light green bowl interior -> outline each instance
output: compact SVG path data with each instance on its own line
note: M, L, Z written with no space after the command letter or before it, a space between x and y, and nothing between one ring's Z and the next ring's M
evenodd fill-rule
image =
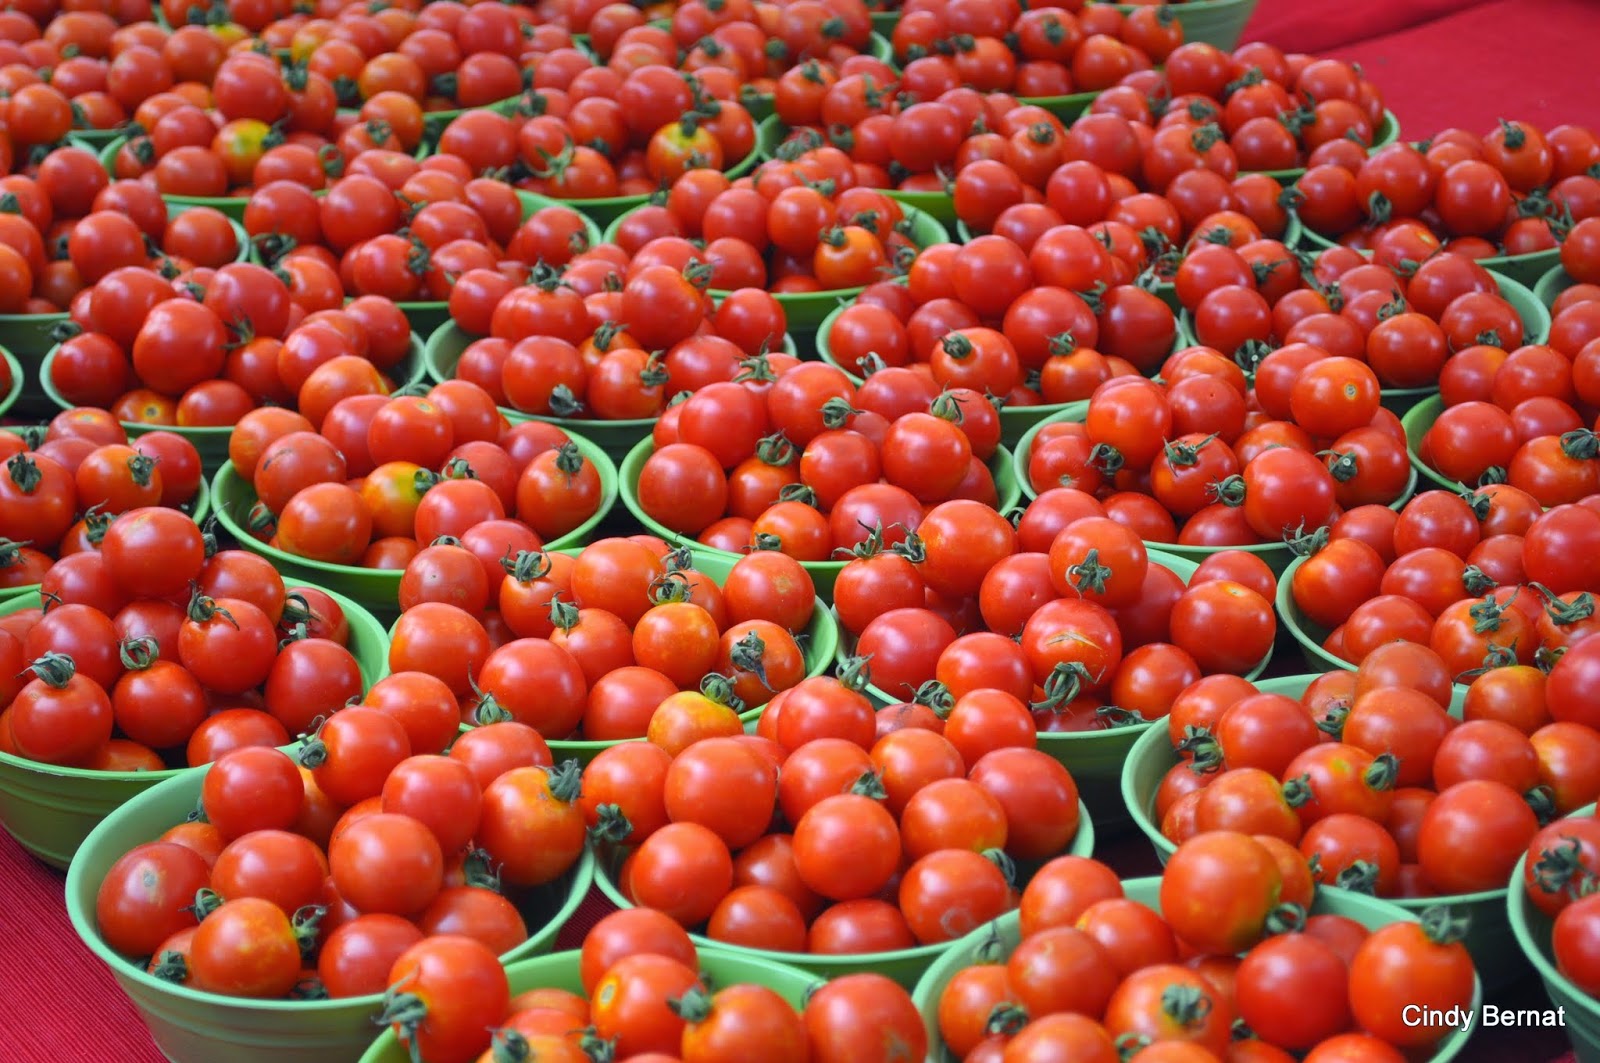
M526 414L508 407L501 407L501 412L512 422L538 420L552 423L577 432L598 445L615 461L620 461L642 439L650 435L657 418L607 420L579 418L564 418ZM448 312L445 319L428 338L422 359L428 378L435 382L442 382L453 378L462 353L476 338L448 319ZM784 352L798 358L800 354L793 336L785 334Z
M713 949L748 958L753 962L779 962L805 972L812 978L830 979L861 973L874 973L887 976L911 990L935 962L966 939L892 951L844 955L827 955L760 950L716 941L692 931L690 937L700 949ZM595 883L603 895L620 909L636 907L621 893L614 876L617 854L597 860ZM1066 852L1081 857L1092 857L1095 843L1095 826L1088 808L1080 798L1078 808L1080 825Z
M811 619L801 639L807 678L823 675L835 661L840 634L836 617L819 596L815 601ZM559 739L548 742L556 760L575 759L586 765L604 750L625 741L642 740L583 740ZM693 568L709 577L720 586L724 585L738 557L699 546L691 546ZM747 728L754 725L765 708L765 704L748 708L738 715ZM581 551L568 547L560 552L575 556Z
M225 530L237 540L242 548L266 557L287 578L305 579L333 588L363 604L386 621L398 616L398 592L402 572L335 564L301 557L268 545L246 531L240 522L258 500L252 485L237 474L231 462L224 462L212 482L212 499L215 515ZM600 475L602 489L600 503L595 514L572 531L545 544L547 550L582 545L613 508L617 497L617 469L602 449L580 435L568 433L572 441Z
M1552 306L1560 294L1577 283L1576 279L1568 275L1559 261L1538 277L1534 285L1534 293L1539 302L1547 308Z
M96 892L111 865L132 846L154 840L169 827L182 822L197 807L206 767L166 780L115 811L89 836L69 869L66 886L67 910L80 937L111 971L144 1019L158 1047L173 1063L278 1063L292 1061L335 1063L357 1059L374 1038L373 1017L381 1010L380 994L334 1000L255 1000L214 995L157 979L111 950L98 933L95 917ZM530 938L504 957L509 960L546 953L588 892L593 874L593 857L587 850L571 871L530 898L527 914L541 917L540 923L530 919Z
M1295 558L1279 577L1276 598L1276 606L1280 622L1290 633L1298 644L1308 666L1319 671L1354 671L1358 666L1330 653L1320 645L1329 633L1306 617L1294 599L1292 587L1293 576L1305 559Z
M1424 436L1437 420L1444 408L1442 397L1436 394L1421 401L1402 416L1401 421L1407 440L1407 453L1413 468L1419 476L1429 481L1429 489L1436 487L1455 492L1467 490L1465 485L1446 477L1426 464L1418 453L1418 445Z
M1413 919L1430 907L1443 902L1471 915L1472 921L1466 942L1482 979L1491 990L1502 988L1526 973L1525 966L1519 962L1505 908L1506 888L1440 897L1382 899L1380 903L1403 910ZM1122 797L1129 814L1150 842L1163 865L1177 847L1163 835L1152 813L1156 791L1168 769L1179 762L1165 725L1149 729L1130 752L1121 780ZM1317 675L1300 675L1257 681L1257 691L1299 698ZM1453 690L1451 713L1459 719L1464 708L1465 688L1458 686ZM1318 889L1318 895L1361 896L1343 890L1324 887Z
M1507 903L1509 924L1521 952L1540 977L1552 1004L1564 1008L1565 1029L1580 1063L1591 1063L1600 1058L1600 1002L1571 982L1557 967L1552 948L1553 920L1529 902L1523 883L1526 861L1526 856L1519 861L1511 877L1512 887L1508 890ZM1596 809L1594 804L1573 812L1570 817L1594 817Z
M0 396L0 417L5 417L22 395L27 376L22 364L0 343L0 361L4 361L11 383L6 392Z
M925 1021L929 1039L928 1063L957 1063L943 1045L938 1026L939 1000L946 986L962 969L985 963L1003 963L1020 943L1020 915L1014 911L969 934L937 960L918 983L912 997ZM1399 921L1417 921L1416 915L1392 903L1338 889L1318 889L1310 913L1339 915L1354 919L1372 931ZM1124 896L1159 912L1161 880L1158 876L1123 880ZM1446 1063L1457 1056L1470 1038L1470 1027L1452 1032L1425 1059L1430 1063ZM1475 1012L1483 996L1482 982L1475 986L1472 1008Z
M168 431L188 439L198 449L206 474L213 474L228 460L228 446L234 426L192 427L147 424L136 422L120 422L131 439L155 431ZM408 355L395 369L393 376L399 388L423 381L425 371L422 340L417 333L412 332ZM73 409L73 404L54 387L50 374L59 345L49 350L40 366L40 384L47 397L61 410Z
M10 417L53 415L55 406L42 387L41 367L44 356L57 344L51 331L70 319L66 313L30 315L0 315L0 344L19 364L23 386L20 395L13 402Z
M0 752L0 823L28 852L55 868L66 868L87 837L115 809L162 781L191 774L190 768L152 772L111 772L47 765ZM333 594L350 624L349 648L360 666L365 688L387 675L388 639L385 630L370 613L345 597ZM0 601L0 616L40 606L40 596L36 590ZM301 582L285 578L288 586Z
M803 1008L809 995L821 983L815 975L776 962L738 954L726 949L701 947L699 951L699 968L708 986L719 988L740 984L756 984L771 989L798 1010ZM521 961L508 966L507 973L512 995L538 988L552 988L582 994L583 988L580 976L580 952L568 951ZM411 1057L391 1031L385 1031L360 1058L359 1063L411 1063Z
M673 531L646 513L638 500L638 485L643 466L655 449L652 437L645 437L627 453L619 469L620 492L624 506L648 531L669 542L690 541L683 533ZM1010 452L1001 446L988 463L996 485L1000 513L1008 512L1018 504L1021 498L1020 488L1016 481ZM848 563L848 559L840 561L801 562L804 569L811 575L818 594L823 600L831 603L833 586L844 565ZM713 548L696 545L697 555L719 556L730 561L737 560L738 554Z

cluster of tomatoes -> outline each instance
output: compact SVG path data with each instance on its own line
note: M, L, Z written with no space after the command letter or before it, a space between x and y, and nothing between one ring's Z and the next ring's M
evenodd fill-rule
M964 1060L1000 1058L1047 1059L1066 1049L1084 1063L1111 1063L1119 1059L1238 1059L1267 1063L1402 1060L1438 1044L1451 1030L1430 1016L1419 1023L1403 1006L1427 1000L1426 1008L1467 1007L1475 996L1475 967L1459 939L1464 927L1443 908L1428 912L1420 923L1401 921L1375 929L1336 912L1307 915L1317 896L1303 860L1291 850L1281 858L1269 844L1240 830L1218 829L1181 844L1147 898L1131 899L1113 870L1095 861L1066 858L1046 867L1023 894L1018 942L1008 955L985 955L947 981L937 1001L940 1035L951 1053ZM1288 991L1296 1006L1283 1006Z
M848 552L876 533L892 546L922 523L925 506L962 499L1004 523L994 509L999 500L990 462L999 451L999 414L982 393L967 388L944 393L909 374L899 389L856 387L841 369L821 363L798 363L770 381L706 384L658 421L638 478L637 498L641 513L671 531L725 551L742 552L752 547L777 549L801 561L826 561Z
M1554 250L1574 223L1600 214L1600 181L1591 170L1600 159L1600 139L1584 127L1565 125L1544 132L1527 122L1504 122L1484 137L1461 129L1444 130L1422 146L1394 143L1368 156L1357 149L1314 165L1295 183L1296 208L1309 228L1346 246L1377 251L1382 245L1403 247L1402 257L1418 262L1440 246L1479 258Z
M1596 360L1600 353L1600 305L1589 291L1574 287L1556 305L1549 335L1543 343L1517 346L1507 343L1478 343L1455 350L1439 373L1441 412L1414 443L1417 456L1426 466L1463 485L1506 484L1528 495L1542 507L1576 503L1600 491L1600 468L1588 446L1600 392L1595 383Z
M317 368L300 391L318 395L318 402L301 401L301 413L269 407L243 415L231 436L229 450L235 473L250 484L256 500L247 517L249 531L275 548L318 562L402 570L443 536L471 542L494 565L509 551L534 550L573 531L598 513L604 497L600 471L560 427L536 422L508 425L487 392L466 381L445 381L423 395L390 396L373 366L358 357L344 357ZM470 590L462 587L463 603L472 601Z
M646 738L672 752L704 738L742 734L741 714L801 683L809 670L800 642L817 604L809 578L794 561L773 553L741 559L718 581L651 536L632 539L608 538L570 552L472 553L462 548L455 580L423 581L432 546L407 569L406 579L437 590L445 599L476 590L477 578L464 570L468 561L495 575L497 610L471 612L450 601L424 600L408 608L392 631L390 668L427 673L444 683L461 702L461 718L477 723L508 718L533 727L553 740L611 741Z
M147 507L130 510L108 523L98 543L70 556L45 573L46 608L15 608L6 615L0 641L6 679L0 689L0 744L6 753L51 764L124 771L164 770L170 760L179 765L205 765L235 747L279 744L364 691L363 676L348 643L350 626L337 602L316 589L287 586L268 561L236 549L207 555L206 539L190 517L171 509Z
M624 265L609 253L616 245L604 245L575 259L561 275L553 272L538 283L515 288L490 270L460 275L450 298L453 320L464 332L480 336L463 347L453 377L485 389L499 405L536 417L642 420L662 416L670 397L741 378L765 383L799 361L782 351L788 328L784 307L765 289L737 287L713 307L704 292L677 267L643 254ZM617 279L616 286L580 295L588 283L600 276Z
M103 410L84 409L60 413L42 432L0 433L0 455L6 463L0 478L0 539L6 542L0 554L0 589L18 589L43 583L42 593L59 595L98 563L81 554L95 554L113 517L132 509L161 506L191 511L201 486L202 462L193 442L173 433L157 430L130 442L123 427Z
M1553 920L1551 943L1556 965L1561 974L1587 994L1600 994L1600 979L1597 975L1597 957L1590 942L1597 916L1595 885L1596 830L1600 825L1591 808L1577 811L1545 826L1528 845L1522 881L1513 883L1512 888L1525 890L1527 899L1540 912Z
M1327 673L1310 682L1300 697L1262 691L1229 676L1189 688L1173 705L1166 727L1181 758L1163 777L1152 806L1164 836L1177 843L1207 831L1230 830L1276 838L1312 861L1317 881L1384 897L1449 896L1502 888L1543 820L1592 802L1597 789L1588 773L1600 754L1600 735L1560 711L1530 733L1520 728L1544 709L1524 698L1519 710L1510 709L1511 684L1468 697L1461 719L1450 714L1451 674L1444 658L1425 647L1397 641L1370 653L1358 670Z
M384 372L394 372L411 351L412 333L404 313L390 300L374 296L310 313L292 300L290 289L274 271L252 263L236 263L177 284L152 271L126 266L110 270L90 288L81 317L84 329L61 344L50 359L49 380L66 402L109 409L118 421L163 426L228 427L264 402L297 405L318 420L340 396L365 393L387 394L394 386Z
M431 677L396 673L372 688L364 702L339 707L291 752L265 746L233 749L212 763L200 786L201 819L180 823L122 855L99 886L95 917L108 944L123 955L145 961L151 974L209 993L247 998L342 998L381 994L391 983L391 970L406 952L426 941L473 945L493 961L526 943L533 918L546 918L564 899L552 885L583 856L583 816L574 802L579 777L575 763L554 768L548 748L533 729L509 722L459 740L446 755L435 722L447 722L446 740L454 736L452 699Z
M108 274L127 266L181 285L240 258L245 251L239 232L220 211L207 207L176 208L168 205L155 188L133 181L114 181L89 150L67 145L47 154L31 175L12 173L0 178L0 194L9 208L0 212L0 312L8 314L56 314L77 308L85 293Z
M838 955L883 952L950 942L1012 909L1016 861L1033 866L1065 851L1080 828L1078 790L1067 768L1034 747L1032 721L1009 719L1003 692L984 688L962 696L942 719L924 708L877 710L854 682L826 676L807 679L773 698L754 734L701 739L667 756L658 746L618 745L599 754L586 773L586 786L601 788L623 820L603 835L628 843L615 878L628 902L664 913L715 941L772 951Z

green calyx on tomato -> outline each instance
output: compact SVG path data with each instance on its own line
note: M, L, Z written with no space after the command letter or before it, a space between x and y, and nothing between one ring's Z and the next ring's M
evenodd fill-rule
M1568 837L1558 846L1542 850L1530 873L1534 882L1543 892L1553 895L1565 895L1575 899L1593 892L1600 879L1583 864L1582 847L1577 839Z
M764 660L767 649L766 643L755 630L751 630L736 642L730 650L730 663L739 670L753 674L766 689L771 691L772 687L766 671Z
M1220 745L1207 728L1190 725L1185 727L1182 739L1174 748L1180 756L1188 755L1190 770L1196 774L1208 774L1222 770L1223 754ZM1296 781L1308 788L1309 776Z
M14 485L24 494L31 494L36 491L43 479L43 475L37 464L25 453L19 453L7 461L6 470Z
M946 718L954 707L954 697L946 685L935 678L921 683L913 693L912 702L927 707L941 719Z
M574 417L582 413L585 409L584 405L566 384L561 384L550 390L549 403L552 415L559 417ZM564 450L573 444L566 444L562 449Z
M867 797L873 800L882 801L887 800L887 793L880 775L875 770L869 770L860 775L846 792Z
M189 973L185 956L181 951L167 950L154 957L148 971L151 976L163 981L179 984L187 981Z
M867 655L853 655L840 666L836 674L838 682L847 689L857 692L864 690L870 683L870 664L871 654Z
M207 888L202 888L195 895L194 902L187 910L192 911L198 921L202 921L224 904L224 898L214 890Z
M1421 915L1419 920L1424 933L1429 942L1436 945L1445 946L1461 942L1467 937L1471 924L1471 917L1469 912L1459 912L1446 905L1438 905L1425 910Z
M1086 688L1097 684L1097 680L1080 661L1058 662L1042 684L1043 699L1030 705L1034 711L1044 711L1059 712L1063 706L1069 706ZM1054 640L1083 638L1083 636L1069 632L1054 636Z
M119 655L123 667L129 671L146 671L159 660L159 647L155 640L147 635L123 640L119 646Z
M547 774L550 793L558 801L565 804L570 804L580 799L582 788L582 766L577 759L567 759L552 767L544 768Z
M33 672L36 677L50 687L57 689L65 689L76 673L76 667L72 657L56 652L49 652L36 659L29 665L27 670Z
M1297 904L1286 902L1277 906L1268 915L1264 926L1268 935L1275 935L1298 932L1304 928L1308 915L1306 909Z
M1358 859L1340 871L1335 878L1334 885L1340 888L1376 897L1379 869L1375 863Z
M785 467L795 463L799 458L799 453L793 444L783 432L779 431L763 438L757 443L756 456L763 464L774 467Z
M665 572L650 583L648 590L648 600L654 605L691 602L692 596L692 586L681 568Z
M732 709L736 712L742 712L747 706L736 692L731 678L720 673L708 673L701 681L699 689L701 694L712 702Z
M519 583L529 583L549 575L553 566L549 556L543 551L521 550L513 557L501 558L501 565L509 578Z
M783 502L798 502L812 508L818 508L818 501L815 491L809 486L802 483L791 483L783 486L778 493L778 501Z
M619 804L606 803L595 806L596 823L588 829L588 836L596 842L618 844L625 842L633 832L634 827Z

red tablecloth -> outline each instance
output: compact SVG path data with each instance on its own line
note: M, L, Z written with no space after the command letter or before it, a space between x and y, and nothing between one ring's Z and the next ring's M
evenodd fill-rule
M1587 0L1355 0L1331 6L1299 0L1263 0L1248 34L1296 50L1324 52L1361 62L1380 85L1407 138L1425 137L1450 124L1484 132L1502 115L1550 125L1568 121L1600 126L1600 98L1591 93L1593 41L1600 40L1600 4ZM125 1063L162 1063L140 1022L104 967L77 941L61 901L62 877L29 859L10 838L0 834L0 897L5 898L4 932L0 932L0 999L6 1000L6 1019L0 1023L0 1058L11 1063L56 1063L63 1059L110 1059ZM1514 1043L1480 1036L1461 1058L1464 1063L1548 1059L1560 1053L1560 1036L1531 1037L1525 1031ZM564 935L560 947L570 947L606 909L603 901L590 899Z

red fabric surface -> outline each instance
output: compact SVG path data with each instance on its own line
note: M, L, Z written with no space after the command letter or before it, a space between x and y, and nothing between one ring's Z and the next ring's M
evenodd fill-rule
M1427 136L1453 125L1484 132L1502 115L1545 125L1573 122L1600 126L1600 98L1589 92L1592 42L1600 38L1600 5L1590 0L1352 0L1333 6L1295 0L1262 0L1246 38L1270 40L1290 49L1323 52L1361 62L1383 90L1408 139ZM7 1001L7 1020L0 1023L0 1058L12 1063L55 1063L62 1059L112 1058L122 1063L162 1063L138 1018L101 963L78 941L62 905L62 876L29 859L9 836L0 835L0 896L6 899L5 933L0 933L0 999ZM1538 1048L1525 1030L1515 1046L1480 1036L1460 1058L1466 1063L1497 1063L1502 1060L1548 1058L1560 1052L1558 1037ZM610 906L596 894L586 901L557 945L572 948ZM1137 862L1131 846L1119 846L1121 858Z

